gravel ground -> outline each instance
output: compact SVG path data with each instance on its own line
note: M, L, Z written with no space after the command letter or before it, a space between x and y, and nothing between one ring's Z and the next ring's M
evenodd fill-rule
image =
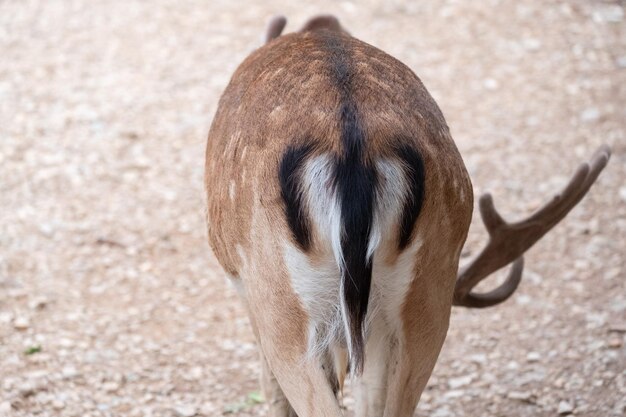
M626 408L626 259L626 28L623 2L582 0L446 1L319 1L316 6L295 6L295 2L173 1L63 1L3 0L0 9L0 416L214 416L229 412L237 416L264 414L264 404L257 404L259 367L251 329L237 300L206 245L202 178L205 138L219 96L235 66L259 43L267 17L280 11L290 17L289 31L320 10L337 14L352 33L398 57L417 72L441 106L474 181L476 194L490 189L501 211L511 219L525 215L558 190L574 169L602 142L613 145L613 158L590 194L570 216L528 254L526 276L515 298L499 307L481 311L455 309L447 342L416 416L623 416ZM486 235L475 218L464 256L475 255Z

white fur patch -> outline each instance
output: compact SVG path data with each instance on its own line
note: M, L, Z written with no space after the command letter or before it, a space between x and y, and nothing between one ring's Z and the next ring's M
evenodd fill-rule
M301 183L305 204L314 223L316 230L324 242L329 242L338 265L343 269L344 261L341 246L341 240L343 233L343 227L341 219L341 210L340 203L333 191L332 175L333 169L333 163L332 158L328 155L322 155L308 160L303 171L302 183Z
M294 289L301 299L310 317L308 348L310 355L320 355L332 346L343 342L347 344L349 355L353 357L349 329L348 316L344 300L341 273L344 263L341 242L344 231L341 219L341 208L332 184L333 158L328 154L309 159L304 166L301 184L301 190L306 210L319 241L316 250L329 255L313 266L307 255L288 241L284 246L284 255ZM379 182L376 193L376 204L367 255L373 262L372 287L365 329L374 317L378 317L380 313L392 323L399 323L400 308L413 275L415 253L421 244L417 238L394 265L383 265L377 259L376 253L388 244L394 251L398 244L398 224L408 189L405 175L400 162L392 160L379 160L376 164Z
M368 311L368 322L375 320L377 314L381 314L390 326L395 327L394 332L400 332L402 323L401 314L402 307L407 293L412 282L415 277L415 266L418 255L417 253L424 243L418 232L409 246L404 250L393 264L387 264L381 259L374 257L372 279L372 290L370 298L370 303L376 306Z
M234 201L235 195L236 186L234 181L232 179L229 185L229 196L231 201Z
M376 167L379 184L376 195L376 206L374 212L374 218L371 230L367 256L370 259L383 240L383 235L388 239L397 239L397 236L389 236L398 229L397 225L402 213L402 209L408 190L404 172L399 163L394 161L386 160L381 160L376 162Z
M307 161L303 170L301 189L304 203L316 233L320 238L322 247L317 249L332 255L322 261L321 265L310 266L308 257L292 245L286 244L285 254L293 285L306 307L311 319L309 335L309 354L321 354L335 341L344 339L343 332L347 331L347 322L341 288L341 272L344 262L341 246L343 230L340 204L334 192L332 183L333 161L329 155L321 155Z
M335 341L344 339L343 330L342 315L340 309L340 273L336 261L332 255L325 259L319 265L312 265L307 255L287 241L284 246L284 254L293 287L304 305L309 317L308 353L312 357L321 356Z

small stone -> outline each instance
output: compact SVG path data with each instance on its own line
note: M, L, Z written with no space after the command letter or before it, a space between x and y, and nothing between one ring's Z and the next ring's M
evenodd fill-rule
M619 192L620 199L624 202L626 202L626 186L622 186L624 187L620 187Z
M600 117L600 112L598 108L593 107L584 110L580 113L580 117L581 121L586 122L592 122L597 121Z
M192 417L196 415L197 413L197 409L195 406L191 405L179 405L174 408L174 410L178 416L183 417Z
M473 379L473 375L468 375L460 377L452 378L448 381L448 386L452 389L456 389L467 385L471 383Z
M528 392L512 391L507 394L507 397L510 399L522 401L526 401L527 402L531 400L532 396L532 394Z
M28 318L24 317L16 317L14 320L13 325L15 329L20 330L25 330L29 328L30 324Z
M104 403L100 403L96 405L96 408L100 411L106 411L110 409L110 406L108 404Z
M610 332L625 333L626 333L626 323L614 323L610 325L609 330Z
M105 391L110 393L115 392L120 388L120 385L116 382L107 382L102 385L102 389Z
M11 402L7 401L3 401L5 402L0 403L0 415L9 415L10 412L11 414L12 406Z
M623 342L622 338L617 335L614 335L609 338L608 345L610 348L615 349L622 347L623 343Z
M483 81L483 83L484 87L488 90L496 90L499 86L499 85L498 81L492 78L488 78Z
M0 323L4 323L8 324L9 323L13 320L13 316L11 313L7 312L4 312L0 313Z
M527 38L522 41L524 48L528 50L533 51L540 49L542 45L540 40L533 38Z
M76 377L79 374L77 370L74 366L67 366L62 369L62 374L64 378L68 379Z
M622 21L624 17L624 11L620 5L608 5L601 8L593 13L593 20L599 23L606 22L613 23L617 23Z
M488 359L486 354L480 353L478 354L476 354L470 355L469 360L475 363L482 364L483 364L487 363Z
M30 308L34 310L42 310L48 304L48 300L44 297L37 297L35 298L29 302L29 308Z
M56 399L52 401L52 407L56 410L60 410L64 408L65 407L65 403L63 401Z
M458 390L452 390L448 391L444 394L444 398L447 399L452 399L459 398L465 395L466 391L461 389L456 389Z
M526 357L527 362L532 363L537 362L541 359L541 355L537 352L529 352Z
M568 415L573 413L574 409L573 405L570 402L563 400L559 402L559 403L557 411L559 415Z
M70 348L74 346L75 344L76 343L72 340L68 338L62 338L58 340L59 347L60 346L66 348Z
M54 227L52 224L44 223L39 226L40 231L43 235L47 237L51 237L54 235L54 231L55 231Z
M450 417L454 415L448 408L441 408L436 410L432 413L432 417Z
M191 369L188 375L188 377L192 380L198 380L202 378L203 376L203 368L201 367L195 367Z

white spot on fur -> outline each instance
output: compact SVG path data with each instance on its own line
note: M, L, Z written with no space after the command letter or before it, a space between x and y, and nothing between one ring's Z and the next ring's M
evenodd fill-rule
M283 113L283 106L279 105L275 107L274 107L270 113L269 116L271 118L277 117L282 111Z
M234 202L235 195L236 185L234 180L231 180L230 184L229 185L229 196L232 202L233 200Z
M242 269L246 268L248 263L247 262L248 257L245 254L243 246L239 244L235 244L235 249L240 258L240 262L243 268Z
M462 183L461 185L456 177L454 178L453 179L453 186L458 192L459 198L461 202L464 202L465 200L465 191Z

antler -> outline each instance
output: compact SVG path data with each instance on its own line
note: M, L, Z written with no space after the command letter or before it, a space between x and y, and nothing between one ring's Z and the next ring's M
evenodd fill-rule
M549 202L526 219L516 223L508 223L500 215L495 208L491 195L487 193L481 196L479 203L480 213L489 235L489 241L480 254L468 265L460 271L456 284L453 305L477 308L489 307L504 301L513 294L521 280L523 268L523 254L560 221L586 194L608 162L611 151L609 146L603 145L595 153L590 162L581 164L567 186ZM513 265L505 282L494 290L488 293L478 294L471 291L478 283L492 273L513 261Z
M280 36L282 32L286 25L287 21L285 17L281 15L278 15L271 18L267 26L265 43L268 43L274 39Z

